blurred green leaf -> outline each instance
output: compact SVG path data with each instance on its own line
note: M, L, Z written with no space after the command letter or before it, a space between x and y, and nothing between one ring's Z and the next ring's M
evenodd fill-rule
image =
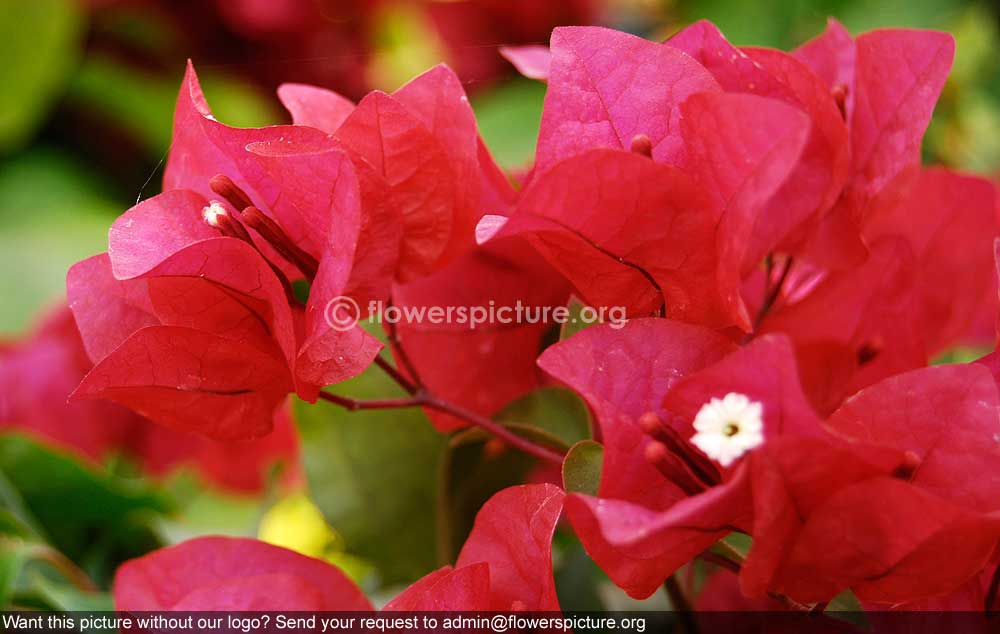
M82 26L81 3L73 0L0 0L0 79L3 89L0 93L0 155L26 143L44 121L54 101L60 96L63 83L76 64L81 46Z
M36 573L29 581L28 587L41 597L52 609L60 611L110 611L114 609L112 597L109 593L101 592L84 592L65 583L58 582Z
M441 468L439 503L438 546L441 563L452 563L472 527L477 512L492 495L507 487L523 483L537 463L534 458L494 440L492 436L475 427L458 432L451 437ZM539 444L566 450L575 443L591 435L589 410L578 396L566 389L552 387L539 389L512 402L494 417L512 431Z
M532 466L536 464L535 459L521 452L496 443L490 442L491 438L479 429L468 429L459 432L451 437L441 468L438 520L438 551L441 564L453 563L473 526L476 514L485 502L495 493L503 489L523 482Z
M127 131L142 143L152 159L159 160L169 147L171 137L173 112L182 79L182 68L178 68L178 75L170 78L150 74L141 69L130 67L113 58L100 55L92 55L87 58L71 82L68 97L75 105L100 114ZM272 124L283 119L273 100L261 94L257 88L239 79L212 72L202 72L199 76L206 98L218 121L237 127L252 127Z
M69 452L46 446L21 434L0 434L0 468L13 488L17 491L26 508L37 520L51 541L51 545L79 564L95 579L106 580L121 560L145 553L159 544L149 526L155 517L172 509L170 501L144 481L118 478L89 467Z
M564 461L562 471L564 487L567 492L573 492L596 496L599 488L603 458L603 445L592 440L583 440L573 446Z
M943 353L937 357L931 360L931 365L956 364L970 363L992 352L992 348L986 347L976 347L958 346Z
M106 250L107 232L112 218L125 209L98 185L98 178L66 156L51 150L37 149L0 164L0 261L0 297L4 297L4 309L0 314L0 334L10 334L22 331L42 306L64 295L66 271L73 262Z
M481 135L497 161L503 168L510 169L528 166L532 160L539 128L546 86L542 83L525 79L517 79L475 97L472 103L476 114Z
M10 603L15 590L17 579L27 559L25 551L21 546L22 542L17 539L13 539L0 535L0 609L5 609Z
M435 567L435 516L438 468L445 439L434 430L421 412L417 409L348 412L324 402L312 406L299 401L295 412L302 440L304 462L311 494L332 528L343 537L347 552L373 563L378 569L384 584L404 583L416 579ZM375 366L362 375L337 386L336 392L356 398L383 398L399 395L399 389Z
M566 611L601 611L605 609L600 592L600 586L608 582L607 576L587 554L577 537L567 531L557 531L554 540L554 578L561 608Z
M589 410L580 397L568 389L557 387L544 387L536 390L510 403L499 413L495 416L496 420L513 425L517 423L540 430L557 439L566 449L579 441L590 438L592 434Z

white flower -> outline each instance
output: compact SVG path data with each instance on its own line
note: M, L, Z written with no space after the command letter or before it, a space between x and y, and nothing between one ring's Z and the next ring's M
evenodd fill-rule
M747 451L763 443L763 407L760 402L752 401L745 395L737 393L728 393L721 399L713 398L699 409L693 424L696 432L690 441L710 458L718 462L724 467L728 467L739 457Z
M218 218L229 214L219 201L215 200L212 200L209 205L203 208L202 215L205 222L211 226L216 227L218 226Z

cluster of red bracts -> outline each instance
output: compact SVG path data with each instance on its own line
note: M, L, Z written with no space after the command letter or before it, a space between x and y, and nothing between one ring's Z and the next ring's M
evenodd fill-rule
M435 395L477 415L490 416L515 397L554 380L584 397L595 416L605 456L596 497L537 485L504 490L485 506L457 565L424 577L390 605L412 609L556 609L549 540L562 510L590 555L630 595L643 598L733 530L754 538L744 562L732 561L746 603L777 596L785 607L819 606L849 589L868 607L983 609L997 564L1000 535L1000 360L928 368L929 359L956 345L984 342L996 310L997 189L989 180L920 165L920 142L953 60L954 43L946 33L881 29L852 38L838 23L793 53L731 46L713 25L701 21L661 44L602 28L557 28L548 49L510 49L504 52L525 74L548 82L535 163L515 189L489 156L460 83L446 67L433 68L391 95L375 91L356 105L321 88L287 84L278 91L295 125L236 130L213 119L190 67L180 95L163 193L139 204L113 223L107 253L79 263L68 273L69 300L92 367L74 397L109 399L167 427L224 441L264 436L289 392L314 402L321 388L359 374L379 355L380 342L359 327L339 332L326 324L323 307L337 295L404 306L497 305L562 306L573 294L594 307L626 307L626 327L594 326L546 348L548 326L426 328L400 323L392 346L402 372ZM121 609L338 609L367 607L367 601L335 570L255 542L201 540L158 552L122 567L115 596ZM466 424L452 415L427 412L443 432ZM301 279L310 283L304 306L291 290Z

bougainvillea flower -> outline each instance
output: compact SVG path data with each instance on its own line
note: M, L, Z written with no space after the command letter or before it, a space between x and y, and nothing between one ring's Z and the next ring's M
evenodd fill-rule
M849 586L863 600L892 604L920 600L953 592L981 572L991 559L1000 533L998 491L1000 484L994 469L1000 454L998 440L1000 395L988 370L974 365L931 367L888 378L856 394L831 416L827 424L832 433L848 441L905 452L906 460L890 477L875 477L841 489L818 506L799 510L799 518L805 519L797 536L785 542L786 553L772 581L772 588L804 601L820 600Z
M735 325L750 331L750 320L739 293L741 279L751 255L748 250L760 213L798 167L812 127L797 99L773 99L755 95L721 93L706 71L677 49L602 29L558 29L553 35L553 63L540 134L536 171L506 231L532 231L541 250L573 281L579 294L591 304L610 305L613 294L635 315L650 314L663 306L668 317L711 325ZM684 179L664 167L640 166L637 159L591 149L600 147L625 149L681 168L700 190L693 195ZM670 78L680 72L679 87L650 93L643 74L656 69ZM617 75L601 71L601 64L622 65L608 54L620 47L637 69ZM565 183L586 169L597 192L583 191L580 204ZM584 107L583 90L594 92L592 113ZM658 215L658 234L645 225ZM601 156L602 164L588 165L586 157ZM549 226L531 218L529 214L547 217ZM671 245L653 251L646 242ZM670 196L670 205L659 202L660 195ZM616 104L608 110L597 107L603 103ZM613 207L623 209L613 214L604 211ZM683 244L672 244L683 233ZM771 242L781 239L786 226ZM614 179L617 185L600 185ZM649 182L661 184L658 192ZM580 209L595 209L578 215Z
M411 586L387 605L386 610L470 610L501 611L518 610L555 612L560 610L552 572L552 536L561 514L565 495L560 488L548 484L512 486L497 493L480 509L471 533L460 553L454 568L446 567L429 574Z
M688 551L655 559L625 554L606 539L597 518L617 518L627 527L638 529L686 497L682 489L663 475L644 455L653 440L639 425L639 418L648 412L662 413L661 405L663 398L678 378L714 362L732 350L734 345L725 338L706 329L660 319L632 319L619 331L607 325L590 327L545 351L538 361L540 367L556 379L577 391L594 412L605 448L598 498L573 494L567 500L568 515L589 553L616 583L635 596L647 596L657 588L669 572L686 561ZM698 541L706 540L697 553L727 531L723 530L699 534ZM694 524L691 530L677 529L689 538L700 530Z
M952 63L955 47L953 37L946 33L909 29L880 29L865 33L852 40L838 23L832 20L826 33L795 53L829 84L831 92L841 100L850 133L851 161L848 183L836 206L813 231L811 241L802 248L814 261L825 264L860 260L861 254L849 252L852 234L857 235L871 209L904 194L920 163L920 143Z
M972 337L976 321L985 306L991 313L997 286L993 263L993 242L997 234L996 218L997 192L995 184L984 178L966 175L942 168L922 169L909 194L894 205L884 205L870 212L863 229L865 240L871 243L884 236L900 236L907 240L914 254L922 325L929 356L938 354L955 344Z
M257 611L280 610L316 611L371 611L371 603L346 575L327 563L253 539L224 537L202 537L156 551L123 564L115 575L113 594L116 609L122 611Z
M841 447L825 435L800 386L792 346L782 337L763 337L740 349L712 332L661 320L633 320L619 332L603 327L590 328L547 350L538 361L546 371L581 393L597 414L605 450L598 497L574 494L567 498L567 514L588 552L617 584L633 596L644 597L655 591L666 576L734 529L765 536L755 543L756 556L747 566L754 576L780 562L782 536L796 533L794 505L814 505L837 490L860 479L891 473L900 460L896 451L861 452ZM765 442L728 470L689 444L699 412L713 400L737 393L761 409Z
M305 86L283 86L279 93L296 124L315 125L333 135L348 149L356 163L362 163L373 171L384 185L384 204L396 213L402 224L402 242L396 274L401 281L408 281L442 267L474 245L473 233L485 200L496 206L500 200L510 200L513 192L481 142L473 113L460 81L448 67L441 65L415 78L391 95L376 91L365 97L355 108L335 93ZM371 243L385 243L386 235L372 236Z
M115 401L152 420L185 431L191 431L219 439L255 438L271 430L273 412L292 389L292 377L284 352L271 337L272 331L290 338L291 330L275 331L260 313L280 315L283 307L287 328L291 329L291 314L284 296L273 304L252 294L244 298L238 290L200 278L197 267L179 275L119 281L113 277L109 256L99 255L73 266L66 280L69 300L85 343L92 342L87 349L105 351L74 393L74 398L103 398ZM224 259L207 257L224 253L204 251L200 260L182 260L183 264L230 266L256 262L249 246L230 238L210 238L210 246L237 247L245 258ZM273 287L281 288L270 269L228 268L227 272L241 274L249 288L268 289L260 282L269 275ZM142 319L139 329L130 332L129 326ZM190 246L200 251L207 245L203 242ZM200 215L197 205L187 211Z
M684 29L669 39L665 44L688 53L708 70L726 92L751 94L781 101L806 116L811 124L807 142L791 174L785 179L755 217L744 259L744 270L754 267L773 248L784 250L801 238L794 230L808 220L824 215L834 203L847 178L848 160L847 129L836 102L828 87L802 63L783 51L761 48L737 48L729 43L715 25L705 21L699 21ZM694 126L697 131L704 132L706 128Z
M620 330L604 324L592 326L549 348L538 358L538 366L555 379L579 393L594 413L604 447L603 467L599 489L600 498L625 500L656 510L665 510L682 495L682 491L643 457L646 447L653 439L639 426L639 419L648 412L663 414L662 403L668 391L682 377L705 367L733 351L735 347L728 339L710 330L667 320L648 318L629 320Z
M168 476L181 467L193 468L210 484L232 492L255 493L265 490L272 467L282 464L282 482L292 485L299 476L297 436L287 408L281 407L275 411L273 432L257 440L242 442L217 442L198 435L182 433L156 424L116 404L100 400L68 402L67 398L92 367L70 311L62 307L50 315L30 338L11 345L0 353L0 427L28 432L58 446L78 453L98 464L113 453L123 454L139 463L143 471L155 476Z
M801 290L794 282L788 285L789 303L765 316L760 328L761 333L775 332L786 335L794 344L805 391L813 405L822 416L830 413L849 395L885 377L926 365L927 356L922 324L913 318L921 312L916 287L916 272L911 248L903 239L886 237L873 244L868 260L860 267L821 275L811 281L803 278Z
M476 413L491 416L512 400L539 386L543 378L534 363L546 336L554 326L550 314L554 308L564 306L569 297L569 289L563 278L520 237L492 241L469 252L435 273L407 284L397 284L393 294L394 307L403 315L424 315L424 319L404 320L395 327L400 344L413 365L421 384L433 393ZM427 411L437 429L446 430L467 426L468 422L434 411Z
M109 255L79 264L69 275L68 292L88 351L97 364L75 395L111 398L160 423L222 439L258 437L270 430L274 409L292 389L307 400L315 400L319 388L359 374L379 351L380 343L357 326L343 331L330 328L324 313L329 301L350 289L357 244L362 231L362 187L350 157L324 132L298 125L241 131L215 122L205 102L190 66L178 100L174 145L164 184L192 189L171 189L134 207L115 222L109 234ZM313 282L305 308L293 299L289 281L304 276ZM114 300L105 305L100 291L107 290ZM377 266L360 268L377 277ZM223 201L206 198L199 191L222 197Z

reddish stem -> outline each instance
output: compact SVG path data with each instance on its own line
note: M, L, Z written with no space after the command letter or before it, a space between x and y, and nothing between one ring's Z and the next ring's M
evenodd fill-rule
M386 324L386 330L390 345L393 352L403 370L410 376L410 381L404 378L398 369L394 369L395 374L390 374L406 390L408 385L418 388L422 385L419 375L415 367L403 346L399 336L396 323L391 321ZM391 308L392 304L390 301L389 305ZM395 378L399 375L399 379Z
M697 630L697 626L692 615L692 609L678 581L676 573L666 578L663 584L679 623L682 627L682 630L688 634L696 634Z
M385 359L379 355L375 357L374 363L379 367L403 389L408 393L412 395L418 391L418 387L415 385Z
M425 397L424 406L449 414L470 423L499 438L508 444L538 458L561 466L563 461L563 455L557 452L532 442L514 433L499 423L449 402L437 398L429 394Z
M342 396L323 391L320 391L319 398L337 405L349 411L385 409L394 409L414 407L418 407L423 405L423 400L419 397L388 398L382 399L357 399Z
M378 409L389 409L415 407L425 407L446 413L461 419L483 430L522 451L539 459L561 465L564 457L557 452L532 442L518 435L497 422L427 393L418 391L414 396L401 398L361 400L320 391L320 398L351 411Z

